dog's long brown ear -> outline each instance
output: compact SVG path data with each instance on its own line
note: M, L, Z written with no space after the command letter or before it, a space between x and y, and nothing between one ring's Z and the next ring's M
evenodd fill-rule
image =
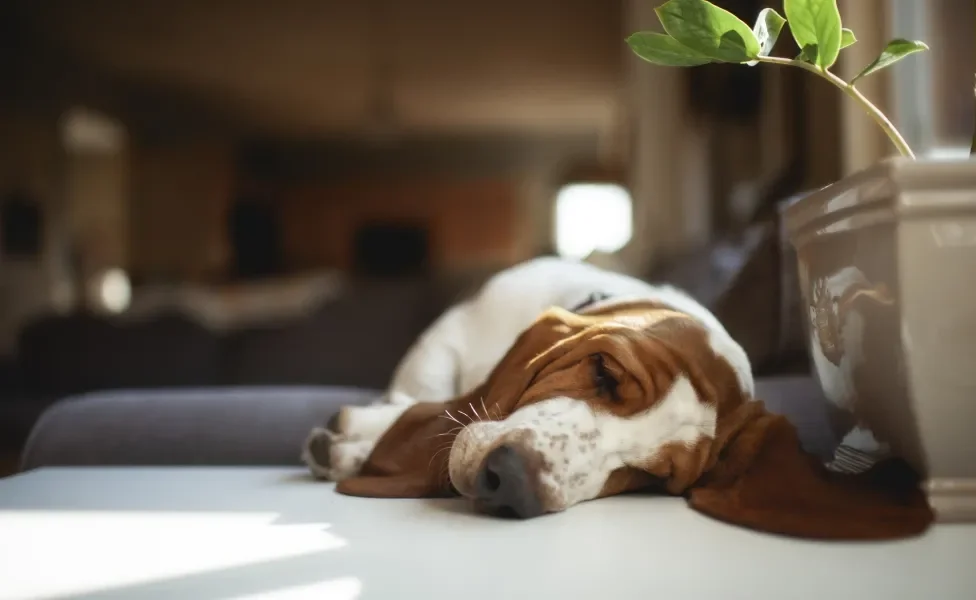
M358 476L338 482L336 490L340 493L357 496L389 498L444 497L454 495L447 474L447 455L455 434L462 426L449 419L446 412L452 407L444 403L419 403L407 409L381 438L377 443ZM458 404L464 400L460 398L449 404Z
M795 429L785 418L763 412L749 421L724 446L716 464L690 492L689 503L694 509L720 520L762 531L808 538L843 540L876 540L909 537L923 533L935 519L914 472L903 461L891 460L879 464L867 472L856 475L834 473L825 468L817 459L802 450Z

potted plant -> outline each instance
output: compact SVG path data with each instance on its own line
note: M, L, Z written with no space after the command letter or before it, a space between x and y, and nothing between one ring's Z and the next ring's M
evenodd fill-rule
M905 458L926 478L930 502L941 520L976 520L976 442L969 436L976 417L976 316L970 285L976 275L976 161L919 161L891 121L855 87L858 81L928 47L921 41L894 39L850 82L830 71L843 49L857 42L854 32L843 27L836 0L784 0L785 18L771 8L762 9L753 27L705 0L671 0L656 8L664 32L636 32L626 40L637 56L657 65L686 68L715 62L800 68L826 80L864 108L888 137L899 154L800 199L785 211L785 225L797 257L799 282L808 318L808 339L816 376L834 413L840 436L858 427L869 430L888 450ZM788 27L801 52L792 59L771 54L779 36Z

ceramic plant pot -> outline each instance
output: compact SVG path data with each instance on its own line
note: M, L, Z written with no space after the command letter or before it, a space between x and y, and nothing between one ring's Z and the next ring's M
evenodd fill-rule
M812 194L787 207L784 216L787 233L796 251L799 284L808 321L808 340L817 377L830 403L839 436L856 424L866 428L925 476L932 505L943 521L976 521L976 207L976 161L936 162L890 159Z

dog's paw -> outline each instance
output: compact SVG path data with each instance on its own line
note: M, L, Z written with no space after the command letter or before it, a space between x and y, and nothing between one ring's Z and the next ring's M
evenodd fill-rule
M332 481L339 481L357 475L377 442L384 433L409 406L405 404L379 403L365 406L344 406L329 421L325 427L315 427L306 438L302 453L302 459L316 477Z
M320 479L337 482L357 475L371 452L374 442L367 440L360 440L348 439L343 436L328 429L317 427L312 430L306 439L302 454L302 460L309 468L314 476Z

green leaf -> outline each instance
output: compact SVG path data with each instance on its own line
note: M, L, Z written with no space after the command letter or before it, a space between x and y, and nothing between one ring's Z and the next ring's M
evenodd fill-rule
M930 49L927 45L920 41L913 41L902 39L896 39L889 42L878 58L870 64L850 82L853 83L859 79L881 70L891 65L912 54Z
M654 32L637 32L628 37L626 41L635 54L646 61L663 66L675 66L682 67L703 65L712 62L711 59L681 44L668 35Z
M753 32L759 43L760 47L759 56L768 56L771 52L776 43L786 21L785 19L774 10L770 8L766 8L761 11L753 28ZM747 64L751 66L757 64L759 61L751 61Z
M741 63L754 59L759 55L760 45L753 32L747 25L732 14L704 0L671 0L655 9L665 31L679 43L707 57L720 62Z
M840 49L843 49L852 45L857 42L857 40L852 30L846 28L842 29Z
M842 29L841 19L836 0L784 0L784 8L793 36L799 47L805 49L812 44L816 44L818 51L814 64L824 69L833 65L837 58L841 47Z
M810 44L805 46L800 53L796 58L796 60L799 60L814 64L816 63L818 52L818 48L816 44Z
M806 46L796 58L796 60L801 60L812 64L816 63L818 51L818 46L815 44L811 44ZM851 30L846 28L842 30L842 36L841 49L845 48L857 42L856 38Z

